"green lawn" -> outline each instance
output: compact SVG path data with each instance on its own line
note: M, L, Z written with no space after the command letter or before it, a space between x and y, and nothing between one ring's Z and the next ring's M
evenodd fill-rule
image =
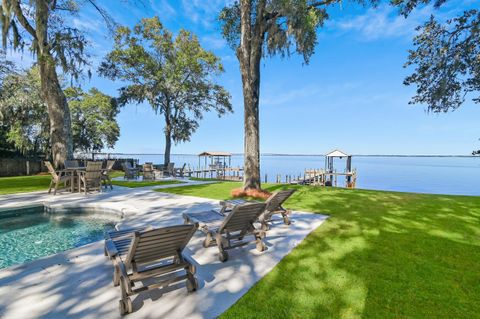
M35 175L33 176L0 177L0 195L28 192L39 191L44 191L48 190L51 178L50 175ZM178 181L154 181L142 182L120 181L112 181L112 184L115 185L133 188L138 187L154 186L158 185L175 184L182 183ZM113 171L111 174L112 178L123 176L123 172L119 171Z
M295 186L299 189L285 205L290 208L327 214L331 217L310 235L233 306L223 314L222 318L449 318L480 318L480 197L448 196ZM231 188L240 187L239 183L226 182L217 184L172 188L160 190L166 192L220 199L228 198ZM281 186L265 185L265 189L274 190Z
M152 181L131 181L125 180L127 181L112 181L113 186L114 185L132 188L133 188L162 185L177 184L182 184L183 182L175 180Z
M33 176L26 176L4 177L0 177L0 195L35 191L48 190L51 178L50 175L37 175Z

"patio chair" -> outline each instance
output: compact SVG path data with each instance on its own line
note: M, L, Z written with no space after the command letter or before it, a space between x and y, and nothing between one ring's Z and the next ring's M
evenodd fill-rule
M185 162L181 168L175 168L174 171L174 176L177 177L177 176L183 178L184 176L185 169L187 164Z
M113 186L111 180L110 174L116 161L114 160L107 160L107 162L105 170L102 170L102 174L101 177L103 184L104 182L105 188L110 185L110 189L113 189Z
M143 179L146 180L155 180L155 174L153 166L151 163L147 163L143 164Z
M126 161L122 163L122 166L124 170L124 179L134 179L138 178L139 174L139 169L135 167L133 167L129 161Z
M173 177L175 176L174 165L175 164L171 162L169 163L168 163L164 169L164 175L165 175Z
M64 166L66 169L71 168L76 168L80 167L79 162L80 161L74 160L65 160L64 162Z
M288 189L286 190L282 190L274 193L265 201L266 207L264 213L259 217L259 221L260 221L264 230L268 230L268 223L272 221L272 216L276 214L281 214L283 219L284 224L290 225L291 223L289 216L291 211L286 209L282 207L282 204L297 190L293 189ZM224 214L230 210L234 207L248 202L256 202L254 201L248 201L241 199L230 200L220 201L220 205L222 206L220 213Z
M79 192L84 191L85 194L91 190L95 190L102 191L102 162L98 162L88 161L85 171L78 171L79 185Z
M199 223L200 230L207 234L203 244L205 248L215 244L219 247L219 257L220 261L224 262L228 260L228 255L227 250L243 246L255 241L257 250L261 252L267 248L263 241L267 231L261 229L257 229L253 224L264 211L266 206L264 203L245 203L234 207L231 213L225 216L214 210L197 213L184 213L183 216L186 224L191 223ZM243 237L252 235L255 239L246 241Z
M54 191L54 195L56 195L57 190L59 186L63 183L65 187L70 181L71 183L71 178L70 173L64 170L58 170L56 171L53 166L49 161L44 161L44 163L48 170L51 176L51 179L49 188L48 193L50 194L53 187Z
M185 280L187 289L190 293L198 289L198 281L195 276L196 270L193 260L183 252L186 246L198 228L198 224L191 224L187 225L177 225L163 228L148 230L137 230L129 235L121 235L113 239L107 238L105 242L105 250L112 260L114 265L114 286L120 285L121 293L121 298L119 302L120 314L132 313L132 302L130 297L141 292L167 286L170 284ZM140 281L143 285L137 285Z

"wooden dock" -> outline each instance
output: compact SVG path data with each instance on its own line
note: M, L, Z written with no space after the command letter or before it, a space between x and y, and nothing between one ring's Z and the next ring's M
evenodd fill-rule
M238 181L243 179L243 167L226 167L224 168L200 168L196 169L186 170L184 174L190 177L215 179L230 180Z
M291 181L291 184L311 185L318 186L331 186L338 187L339 178L346 180L344 186L348 188L355 188L356 184L357 172L355 170L348 172L338 172L334 171L332 172L328 172L323 169L305 169L303 179L299 178Z

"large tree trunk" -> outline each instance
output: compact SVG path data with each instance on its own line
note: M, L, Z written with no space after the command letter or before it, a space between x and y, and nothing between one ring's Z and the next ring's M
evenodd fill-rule
M243 84L244 106L244 189L261 189L260 172L260 163L259 118L259 73L258 71L255 77L258 80L250 81L244 81Z
M166 166L169 162L170 164L170 153L172 146L172 131L169 125L168 124L165 128L165 153L163 158L163 162Z
M165 144L164 161L164 165L166 165L170 163L171 143L172 137L171 135L172 131L171 122L169 116L169 111L165 113L165 131L164 129L165 135Z
M53 163L56 167L61 166L65 160L73 157L73 152L71 130L71 124L70 113L66 99L64 94L60 87L54 64L52 57L41 56L39 59L41 86L43 96L47 105L50 123L50 139Z
M265 2L260 0L257 6L256 22L252 29L251 12L251 0L241 0L241 42L237 54L240 64L240 69L242 77L243 92L244 98L244 189L261 189L260 168L259 111L260 77L260 64L264 34L264 29L260 20L263 14Z
M47 105L50 123L50 139L53 163L57 167L63 165L65 160L73 157L73 150L70 113L66 99L60 85L56 71L56 65L54 59L49 50L47 30L48 25L49 9L46 1L40 0L36 0L36 32L38 40L38 60L42 94Z

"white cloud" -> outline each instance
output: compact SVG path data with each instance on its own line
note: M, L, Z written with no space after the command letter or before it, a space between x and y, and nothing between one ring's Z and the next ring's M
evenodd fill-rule
M303 99L308 98L315 97L315 99L323 98L334 95L359 87L362 84L358 83L354 83L348 82L341 85L331 86L323 86L318 84L305 86L288 90L282 90L282 92L266 92L265 96L260 98L260 104L263 105L273 106L282 105L287 103L291 103Z
M222 8L232 3L234 1L230 0L182 0L182 6L184 10L184 15L194 23L200 23L207 27L211 26L211 25L216 19Z
M226 41L222 38L218 36L212 35L206 35L201 38L201 42L206 46L209 48L214 49L221 49L225 47L226 45Z
M177 13L175 9L169 3L167 0L159 0L161 1L155 0L150 0L150 5L157 15L164 17L167 17L176 16Z
M347 32L355 31L361 35L360 40L370 41L387 38L395 38L406 37L411 38L415 32L416 27L426 21L433 11L433 6L427 6L412 12L408 18L406 18L399 14L398 8L388 5L382 5L376 8L371 8L367 10L365 14L334 21L328 23L330 28Z
M84 17L85 18L78 19L80 18L74 18L72 19L72 23L74 27L80 30L87 31L97 31L100 27L100 23L97 19L93 19Z

